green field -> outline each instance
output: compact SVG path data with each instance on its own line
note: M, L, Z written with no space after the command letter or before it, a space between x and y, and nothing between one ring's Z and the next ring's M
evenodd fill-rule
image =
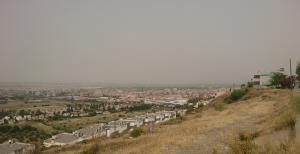
M62 107L70 103L66 101L50 100L48 101L38 102L24 103L24 101L9 101L9 102L4 104L0 104L0 110L12 110L31 109L37 109L41 107L50 107L48 106Z

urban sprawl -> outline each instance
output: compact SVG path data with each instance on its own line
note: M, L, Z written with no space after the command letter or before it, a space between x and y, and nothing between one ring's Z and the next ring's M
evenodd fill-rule
M33 87L21 87L16 88L12 87L0 88L0 125L7 125L25 124L32 121L39 122L61 121L67 119L73 119L85 117L91 117L99 115L103 115L107 116L118 113L134 113L128 117L119 116L106 122L96 122L65 133L61 130L42 142L45 147L71 145L82 141L104 136L109 137L115 133L129 132L144 125L151 127L156 124L168 121L179 116L184 116L189 109L194 109L208 104L216 97L228 90L224 88L111 88L93 87L67 88L57 87L51 88ZM10 139L0 145L4 150L9 151L24 150L28 149L30 150L34 149L34 145L20 142ZM24 107L20 108L11 107L8 105L16 102L23 103ZM16 149L13 147L19 147Z

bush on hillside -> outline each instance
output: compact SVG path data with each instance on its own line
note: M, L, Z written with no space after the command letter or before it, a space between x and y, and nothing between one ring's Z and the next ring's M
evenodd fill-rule
M144 131L140 128L136 128L131 132L130 136L135 138L136 137L140 136L143 132Z
M239 135L239 140L242 141L249 141L253 140L258 137L259 137L260 133L259 131L246 131L244 132L240 132Z
M231 95L224 100L229 103L230 103L240 100L242 97L243 99L243 97L248 91L248 89L237 89L233 90L234 91L230 94Z

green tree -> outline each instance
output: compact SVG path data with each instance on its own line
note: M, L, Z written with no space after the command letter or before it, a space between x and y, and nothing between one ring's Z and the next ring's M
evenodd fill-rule
M272 74L271 81L271 85L276 87L277 88L281 87L281 82L285 80L286 79L286 75L280 72L273 72Z
M135 138L136 137L140 136L143 132L144 131L140 128L136 128L131 132L130 136Z
M233 91L230 96L230 98L232 101L236 101L242 98L247 92L247 90L245 89L237 89L233 90Z
M297 65L296 70L296 72L298 80L300 80L300 61Z
M26 111L22 109L22 110L19 111L19 115L23 117L24 117L25 114L26 116L27 112Z

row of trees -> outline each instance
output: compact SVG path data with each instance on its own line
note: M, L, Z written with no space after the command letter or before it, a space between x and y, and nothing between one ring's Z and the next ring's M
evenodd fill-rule
M277 88L290 88L290 89L294 88L295 84L297 79L300 80L300 63L298 63L296 69L296 76L288 76L280 72L273 72L273 74L271 80L271 85L276 87Z
M271 79L271 85L276 87L277 88L290 88L290 89L294 88L296 79L295 76L288 76L280 72L274 72Z

